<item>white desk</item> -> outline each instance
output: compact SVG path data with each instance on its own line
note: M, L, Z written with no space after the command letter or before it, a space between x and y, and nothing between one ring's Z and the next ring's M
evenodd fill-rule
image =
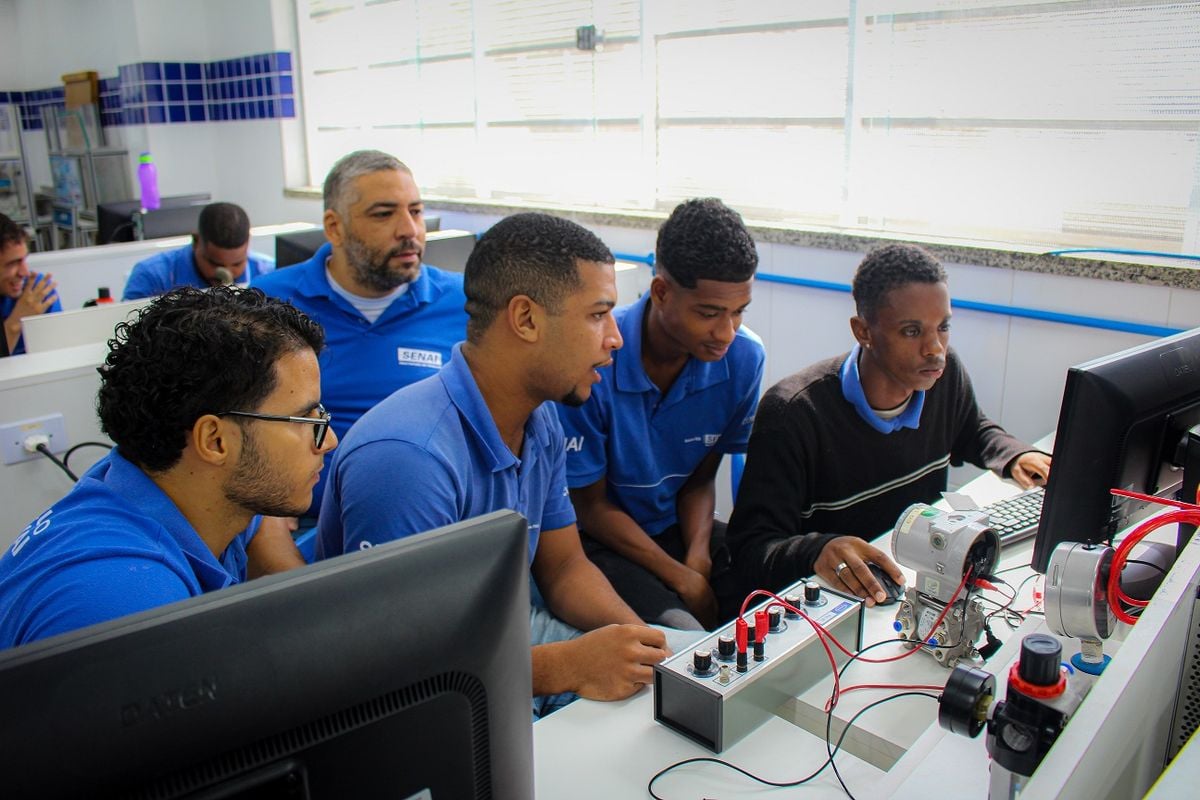
M710 751L654 721L652 689L646 688L633 697L615 704L580 700L534 724L535 781L538 797L643 797L650 777L668 765L687 758L715 756ZM849 789L861 798L896 795L919 764L900 757L936 724L937 704L933 700L917 697L894 700L865 714L849 733L836 762ZM717 756L772 781L794 780L809 774L826 759L823 706L830 693L831 677L780 710L775 717ZM664 797L759 797L766 796L846 797L830 768L803 788L771 790L731 770L710 763L680 767L656 782L655 791ZM915 653L906 659L886 664L855 664L846 673L842 686L861 683L944 684L950 672L924 653ZM865 610L864 643L893 638L894 605ZM896 691L861 690L843 695L835 714L834 740L843 722L866 705ZM989 473L971 482L963 491L983 504L1019 491ZM987 757L982 740L963 740L964 752L974 753L981 790L974 796L986 797ZM1002 623L993 627L1006 644L989 663L1006 665L1019 651L1020 635L1007 632ZM1000 568L1028 563L1033 546L1030 540L1003 552ZM875 648L870 655L878 657L905 652L900 645ZM1015 585L1029 572L1015 571L1004 576ZM1028 607L1030 594L1028 587L1016 607ZM890 544L885 538L878 543L886 549Z
M1077 711L1027 788L1025 797L1142 797L1162 770L1174 704L1185 699L1175 693L1191 673L1200 675L1200 655L1188 660L1200 621L1200 535L1185 550L1135 627L1120 625L1103 647L1115 659ZM650 776L678 761L714 754L653 720L653 699L649 688L618 704L580 700L534 725L535 783L539 797L644 797ZM848 788L859 798L987 797L989 760L983 735L973 740L943 731L936 722L937 703L925 698L903 698L868 712L851 729L836 760ZM825 758L823 707L833 681L829 678L786 705L760 727L716 757L775 781L794 780L811 773ZM655 783L655 791L664 798L765 797L841 798L846 796L830 770L802 788L770 789L718 764L699 764L678 768ZM843 678L842 687L860 683L944 683L950 673L922 652L889 664L854 664ZM1004 675L1015 660L1025 634L1046 631L1042 617L1030 615L1016 632L997 622L991 628L1006 644L986 663L1003 697ZM1032 572L1028 568L1033 540L1008 546L1002 553L999 570L1014 587ZM865 610L864 643L891 638L894 606ZM988 473L962 489L983 505L1018 490ZM898 690L844 693L835 714L834 738L843 721L871 702ZM1012 607L1026 610L1040 578L1027 584ZM1078 643L1061 639L1065 658L1078 650ZM1173 525L1150 536L1173 541ZM901 651L898 645L877 648L870 656Z

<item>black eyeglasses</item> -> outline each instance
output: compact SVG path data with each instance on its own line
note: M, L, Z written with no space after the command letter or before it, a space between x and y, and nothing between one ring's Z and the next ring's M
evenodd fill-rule
M323 405L317 405L314 410L318 414L318 418L263 414L255 412L235 411L220 412L217 416L223 416L232 415L270 421L279 421L308 424L313 425L314 444L317 449L321 448L326 437L332 417L324 408Z

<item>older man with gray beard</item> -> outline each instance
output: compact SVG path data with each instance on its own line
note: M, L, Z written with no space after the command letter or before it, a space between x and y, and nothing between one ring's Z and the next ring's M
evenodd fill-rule
M326 347L320 356L323 403L333 417L333 430L341 437L361 415L396 390L436 373L449 360L452 346L465 338L467 319L462 275L422 264L426 232L422 200L410 168L389 154L365 149L348 154L336 163L324 182L324 229L328 242L309 260L258 279L254 285L269 295L289 301L325 327ZM315 488L308 517L318 516L325 480Z

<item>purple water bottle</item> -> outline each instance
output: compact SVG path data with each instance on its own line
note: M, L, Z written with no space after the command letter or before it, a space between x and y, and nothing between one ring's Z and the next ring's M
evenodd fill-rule
M160 198L157 180L157 170L150 152L142 152L139 159L138 175L141 191L141 204L142 210L154 210L160 208Z

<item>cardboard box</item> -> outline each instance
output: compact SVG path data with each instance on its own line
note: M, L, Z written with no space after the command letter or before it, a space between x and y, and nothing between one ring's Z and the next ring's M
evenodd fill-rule
M65 88L65 109L71 109L90 104L97 104L99 100L98 87L98 74L94 71L67 74L62 76Z

